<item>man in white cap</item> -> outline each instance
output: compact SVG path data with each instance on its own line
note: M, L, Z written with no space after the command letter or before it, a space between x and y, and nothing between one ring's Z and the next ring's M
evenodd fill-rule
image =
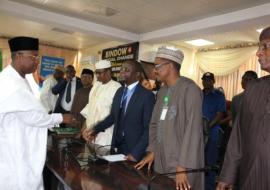
M149 143L147 156L134 167L139 169L148 164L148 169L150 169L154 160L154 170L159 173L176 172L184 171L192 169L196 169L204 167L204 149L202 125L202 96L200 88L191 80L185 77L179 76L182 61L184 57L183 53L179 50L174 50L162 47L158 49L158 50L155 60L155 69L159 80L164 83L159 92L152 116L149 129ZM204 189L204 173L182 173L175 176L176 185L176 189L190 189L199 190Z
M47 133L47 129L62 122L71 123L74 118L69 114L53 114L49 115L42 105L36 98L32 92L30 87L25 77L28 74L32 73L36 70L39 63L38 48L39 42L37 38L23 37L16 37L9 40L9 44L11 52L12 63L3 70L0 75L0 84L1 88L0 99L0 145L0 189L11 190L17 189L20 190L26 189L39 190L43 189L42 173L46 157Z
M96 67L95 74L96 72L97 81L90 92L89 97L88 103L85 107L80 113L86 118L86 129L90 129L94 126L100 121L102 121L105 117L109 115L111 108L114 96L117 90L122 86L117 82L111 79L111 65L110 61L104 60L100 60L102 61L97 62L95 66ZM111 143L113 131L113 127L110 127L103 132L98 134L96 138L94 143L100 145L108 145ZM83 133L88 130L82 129Z
M50 75L43 83L40 94L40 100L42 104L47 111L48 113L52 113L53 109L54 110L58 96L59 95L54 95L52 92L52 88L56 85L59 80L63 79L64 73L65 73L65 69L64 67L60 65L56 65L54 69L54 71L53 75Z

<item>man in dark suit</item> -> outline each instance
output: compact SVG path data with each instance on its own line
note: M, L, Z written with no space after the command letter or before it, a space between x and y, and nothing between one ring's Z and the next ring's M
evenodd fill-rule
M91 141L98 133L103 131L109 127L114 123L114 131L113 133L111 150L116 150L116 153L126 154L126 159L132 161L139 161L145 154L146 149L148 145L149 123L150 121L155 100L154 94L150 91L144 88L139 82L141 74L141 66L139 62L135 61L128 61L123 64L120 74L126 86L119 88L114 97L111 112L104 120L100 122L92 129L86 130L83 134L84 140Z
M54 113L68 113L70 112L74 96L76 91L82 87L81 79L75 76L76 72L74 67L72 65L68 65L66 68L66 79L60 80L52 89L52 93L56 95L59 95L55 106Z

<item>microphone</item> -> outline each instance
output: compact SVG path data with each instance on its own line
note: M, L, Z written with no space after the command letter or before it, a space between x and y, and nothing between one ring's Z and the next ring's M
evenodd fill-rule
M105 147L111 146L113 145L103 145L96 148L94 143L94 146L93 151L94 149L93 155L89 155L88 159L88 163L96 164L97 165L101 165L108 164L109 162L101 157L97 155L98 150ZM88 143L87 145L90 151L92 149L89 145Z
M71 143L80 145L84 145L85 143L85 142L79 139L71 139Z
M156 177L159 176L167 176L179 174L184 173L198 173L205 172L214 171L218 171L219 169L219 167L217 166L207 166L203 168L191 169L182 171L174 172L163 173L159 174L160 173L153 175L155 176L151 177L149 181L148 180L147 189L150 190L151 188L151 184Z
M143 184L139 184L137 188L137 190L148 190L148 187L147 186Z

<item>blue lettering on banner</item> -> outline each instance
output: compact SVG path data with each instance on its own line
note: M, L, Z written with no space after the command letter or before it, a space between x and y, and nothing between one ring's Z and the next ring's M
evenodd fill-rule
M65 60L66 59L56 57L42 56L41 62L40 73L41 77L45 77L44 78L49 75L53 74L55 66L55 65L59 65L64 66Z

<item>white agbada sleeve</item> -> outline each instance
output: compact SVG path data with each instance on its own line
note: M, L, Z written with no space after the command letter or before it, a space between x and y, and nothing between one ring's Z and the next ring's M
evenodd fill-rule
M51 78L52 76L48 78L43 82L43 85L40 92L40 100L42 104L45 108L47 112L52 111L53 111L56 103L57 97L57 96L52 94L52 88L56 83L55 84L52 78Z
M30 112L20 112L16 113L16 115L21 122L23 122L24 125L27 125L33 127L38 127L45 128L54 127L54 124L60 124L63 120L62 114L44 114L44 112L28 111Z
M99 121L103 120L106 116L108 116L111 110L111 109L113 98L116 92L121 86L118 82L111 80L111 81L105 84L101 84L100 81L95 87L95 88L90 91L88 104L87 105L81 112L84 117L86 117L86 124L87 128L91 128L96 125ZM113 132L113 126L110 126L112 127L106 129L105 132L99 133L96 138L94 143L101 145L107 145L111 143L112 136Z
M86 118L86 124L87 128L90 128L93 124L92 120L89 118L93 118L96 116L94 115L95 111L94 109L96 106L96 97L98 96L98 92L100 88L102 85L102 83L98 81L96 81L91 90L89 94L88 102L86 106L84 107L80 113L82 114L82 116Z
M0 84L1 88L0 99L0 166L0 189L28 189L43 190L43 186L42 173L46 157L47 133L47 128L51 127L62 122L62 118L61 114L56 114L48 115L45 109L33 94L26 80L20 76L16 70L9 64L0 74Z

